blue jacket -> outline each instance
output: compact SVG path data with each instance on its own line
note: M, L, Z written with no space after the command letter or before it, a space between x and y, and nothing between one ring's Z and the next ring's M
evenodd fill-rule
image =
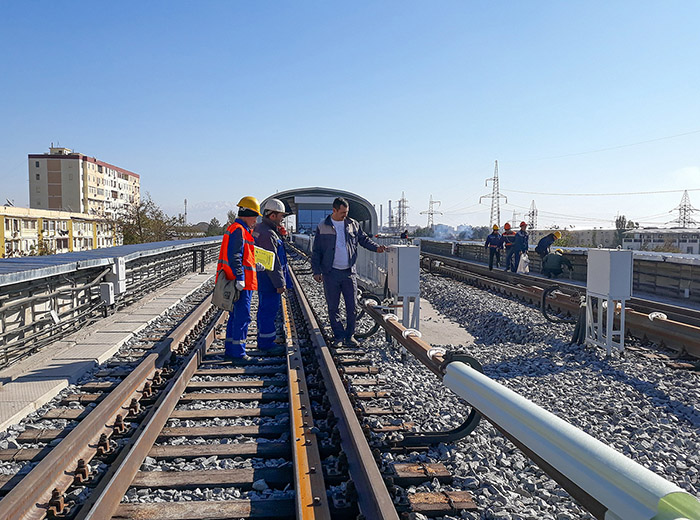
M556 238L552 232L542 238L538 243L535 249L536 252L540 254L548 254L550 247L556 240Z
M485 247L491 247L497 249L502 249L503 240L501 236L498 232L494 231L486 237Z
M253 234L255 241L255 245L264 249L275 253L275 261L273 271L258 272L258 291L272 292L279 288L285 288L286 282L287 259L283 241L279 233L277 225L267 218L263 218L261 222L255 226Z
M526 252L528 251L528 246L529 236L526 231L519 230L515 235L514 246L515 251Z
M316 229L313 245L311 264L314 275L330 273L333 265L335 253L336 232L330 215L319 223ZM356 272L355 264L357 259L357 250L358 244L371 251L377 251L380 245L376 243L363 231L358 222L350 218L346 218L344 222L345 226L345 237L352 273Z

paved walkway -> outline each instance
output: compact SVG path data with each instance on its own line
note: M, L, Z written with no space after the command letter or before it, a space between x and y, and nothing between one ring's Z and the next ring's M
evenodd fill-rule
M212 278L216 264L210 264L203 274L192 273L153 293L146 295L143 300L89 326L83 328L60 341L46 347L35 354L0 371L0 432L5 430L48 402L67 386L76 382L83 374L112 357L124 343L166 311L176 305Z

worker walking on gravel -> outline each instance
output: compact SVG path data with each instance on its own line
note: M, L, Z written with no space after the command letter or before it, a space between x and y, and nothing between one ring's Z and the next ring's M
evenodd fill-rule
M489 270L492 271L495 257L497 267L499 267L500 261L500 252L503 247L503 240L498 231L500 226L494 224L492 233L487 236L485 246L489 253Z
M382 253L386 250L385 246L377 244L363 231L358 222L348 216L349 204L346 199L339 197L333 201L332 214L319 223L316 229L312 253L312 270L314 279L318 282L322 282L328 307L329 320L334 336L334 345L339 345L342 341L347 346L359 346L353 336L355 330L357 286L355 265L357 258L357 249L359 245L371 251ZM344 328L340 320L339 307L341 293L345 303L347 324Z
M565 266L571 271L573 271L573 267L571 263L567 258L563 256L563 249L556 249L555 252L547 254L543 260L543 267L542 272L549 278L555 278L563 273L563 266Z
M520 260L522 255L527 253L529 245L529 236L526 230L527 228L527 223L523 221L520 224L520 230L515 233L513 245L514 252L515 252L513 264L511 268L512 272L517 272Z
M276 328L275 324L276 318L281 309L281 296L287 288L287 257L280 229L282 221L287 214L283 202L274 198L268 200L262 208L263 218L261 222L256 225L253 235L256 246L275 253L274 265L272 270L258 270L258 282L257 345L260 350L269 350L275 348Z
M502 235L502 244L505 250L505 271L516 270L517 266L513 269L513 261L515 253L514 247L515 233L511 228L510 223L504 223L504 231Z
M235 302L227 323L225 345L225 357L235 359L249 359L246 353L246 341L250 319L250 309L252 292L258 288L254 247L254 241L251 232L260 213L260 207L256 197L248 196L242 198L238 204L238 216L225 232L220 251L217 267L217 277L223 273L229 280L236 280L236 289L240 292L239 299Z

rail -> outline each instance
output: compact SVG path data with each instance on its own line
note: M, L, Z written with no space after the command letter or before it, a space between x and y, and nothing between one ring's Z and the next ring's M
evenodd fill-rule
M645 519L668 520L677 519L700 520L700 501L674 484L664 479L563 420L489 378L459 356L431 346L416 336L405 334L406 330L394 315L384 315L372 306L363 303L364 308L398 342L442 380L444 384L467 402L538 465L597 519Z

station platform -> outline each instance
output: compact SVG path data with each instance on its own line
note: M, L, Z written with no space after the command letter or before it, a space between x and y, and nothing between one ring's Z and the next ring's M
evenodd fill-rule
M22 360L0 371L0 433L48 402L69 385L74 383L85 373L112 357L122 345L160 316L164 312L178 304L203 285L215 275L216 264L206 265L204 273L194 273L186 275L171 284L148 295L138 302L90 325Z

